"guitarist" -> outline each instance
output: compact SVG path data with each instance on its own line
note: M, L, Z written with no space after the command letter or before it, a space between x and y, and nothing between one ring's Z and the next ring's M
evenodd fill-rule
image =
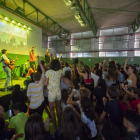
M11 78L11 69L7 66L10 65L14 65L13 61L11 64L10 61L7 57L7 51L8 50L4 49L0 51L2 52L2 54L1 59L3 64L3 68L6 73L7 77L4 87L4 88L8 88L6 87L10 86Z

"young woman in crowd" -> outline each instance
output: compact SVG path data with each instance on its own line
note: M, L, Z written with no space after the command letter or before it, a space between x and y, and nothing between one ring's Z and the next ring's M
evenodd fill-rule
M50 138L50 130L49 132L50 128L49 130L50 123L50 119L48 117L45 121L45 125L44 125L42 117L38 114L36 113L35 113L30 116L29 117L26 123L25 128L25 140L49 140Z
M56 131L57 127L56 126L56 120L54 110L54 105L56 102L56 109L58 120L58 125L60 128L61 122L61 97L60 82L61 77L62 73L62 72L59 60L57 59L53 59L51 63L51 69L47 71L46 72L45 76L46 76L45 84L47 87L49 91L48 92L48 98L50 111L51 117L53 124L54 131Z
M106 88L107 90L106 84L104 79L99 79L97 85L94 89L93 94L93 100L96 100L96 104L95 111L99 114L101 114L103 112L104 106L102 98L105 97L106 97Z
M80 61L80 64L82 64L84 68L85 72L86 73L81 73L79 67L78 70L79 75L83 77L84 79L85 86L84 84L84 86L90 90L92 92L94 87L93 83L93 79L91 77L91 72L88 66L84 65L82 61Z
M69 93L67 89L62 89L61 92L62 97L61 102L62 111L64 111L66 107L71 107L71 105L69 104L67 104L67 100L69 96Z
M125 94L127 93L123 90L118 91L120 92L119 98L119 102L122 112L122 116L123 116L126 110L132 110L132 106L129 100L129 98L128 94Z
M76 108L73 108L78 117L81 118L81 119L88 127L91 131L91 136L88 138L94 140L96 139L97 132L96 127L94 120L95 119L94 117L93 108L91 100L87 97L82 97L81 96L80 101L71 101L71 99L74 94L74 92L72 92L67 101L67 103L71 104L72 105L78 105L80 109L81 114L78 113L75 109Z
M62 117L61 135L61 136L60 140L87 140L88 135L90 132L90 131L84 124L76 115L72 108L71 107L67 107L64 111Z
M24 93L22 90L21 92L20 85L18 84L14 86L14 89L12 93L10 101L10 105L13 105L20 102L20 103L24 103L25 99L24 101Z
M60 87L61 91L63 89L69 89L71 86L71 71L67 71L69 70L65 71L65 75L61 80Z
M103 65L103 76L106 83L107 87L111 87L111 85L116 83L117 77L116 68L115 63L116 62L112 61L108 63L108 68L106 72L105 69L105 64L106 60L104 60Z
M131 91L131 88L136 88L137 87L137 83L139 79L138 76L136 69L134 66L129 66L128 70L126 69L127 63L129 59L126 59L124 67L124 70L127 75L129 75L129 77L127 78L128 79L123 82L125 83L129 83L127 85L130 91Z
M80 90L80 88L78 80L74 80L72 86L73 84L73 89L71 90L75 93L74 96L74 100L77 100L75 101L79 100Z

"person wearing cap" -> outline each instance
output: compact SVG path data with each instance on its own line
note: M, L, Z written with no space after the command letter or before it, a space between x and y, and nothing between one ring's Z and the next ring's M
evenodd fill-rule
M4 89L6 89L9 85L10 87L11 75L11 69L7 66L10 65L14 65L13 61L12 63L11 63L7 56L7 51L8 50L4 49L0 52L2 52L1 60L3 64L3 69L6 73L7 77L6 81L4 85Z
M127 110L124 115L123 123L124 125L124 132L127 132L127 134L125 138L121 140L140 140L139 127L140 129L140 117L137 113L133 112L135 111Z
M30 48L29 54L30 56L30 66L35 65L36 59L36 55L34 53L33 47L34 49L35 47L34 45L31 50Z

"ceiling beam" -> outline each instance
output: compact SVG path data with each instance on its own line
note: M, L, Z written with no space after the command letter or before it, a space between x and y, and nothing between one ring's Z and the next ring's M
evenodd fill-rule
M121 7L117 9L114 9L114 10L109 12L109 13L103 15L95 19L96 20L98 20L104 17L109 14L111 14L115 12L116 12L116 10L120 10L122 8L127 7L131 5L140 1L140 0L136 0L136 1L130 3Z
M135 33L140 26L140 12L134 21L132 25L133 35Z
M133 12L131 13L135 12L133 13L139 13L140 11L133 11L127 10L115 9L102 8L92 7L89 8L92 9L103 11L114 11L127 12Z
M66 40L67 36L68 38L69 32L62 27L48 16L41 11L36 7L26 0L22 0L23 4L23 7L21 7L23 10L23 12L20 12L15 9L14 10L6 5L9 2L7 1L2 1L0 0L0 8L1 6L4 10L5 9L10 12L22 18L23 19L24 19L37 26L53 34L53 35L57 35L59 37L64 40ZM25 11L26 9L27 4L34 9L32 12L26 15L25 13L27 12ZM34 20L28 16L31 15L33 13L36 12L36 18ZM44 18L39 21L39 15L42 15ZM45 25L40 23L45 20L46 20L46 24ZM60 28L59 33L58 30L56 31L57 28ZM20 7L17 4L15 5L18 7ZM50 24L52 28L51 29L49 28L50 26ZM10 0L13 1L15 4L15 1L14 0Z
M97 33L97 28L94 20L92 15L90 7L89 8L87 0L83 0L81 3L81 0L74 0L75 2L76 7L78 11L79 11L81 15L84 19L91 29L92 33L93 32L95 38Z

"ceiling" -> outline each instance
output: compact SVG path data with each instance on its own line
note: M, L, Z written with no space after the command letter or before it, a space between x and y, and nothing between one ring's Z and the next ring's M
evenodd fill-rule
M131 25L137 16L140 11L140 0L87 0L89 7L91 7L91 12L93 17L95 21L95 23L98 29L110 27L123 26ZM84 26L86 27L81 27L81 26L75 18L72 11L71 11L70 7L67 7L63 1L64 0L28 0L29 2L40 10L56 22L65 29L72 33L75 32L90 31L90 29L88 25ZM13 0L7 0L6 4L11 8L16 9L16 5L14 4ZM27 14L33 11L33 8L26 6L25 14ZM22 0L15 0L16 4L21 7L23 7ZM32 13L29 17L33 20L36 20L36 13ZM39 20L41 21L44 17L40 15L39 16ZM42 24L45 25L47 21L42 21Z

